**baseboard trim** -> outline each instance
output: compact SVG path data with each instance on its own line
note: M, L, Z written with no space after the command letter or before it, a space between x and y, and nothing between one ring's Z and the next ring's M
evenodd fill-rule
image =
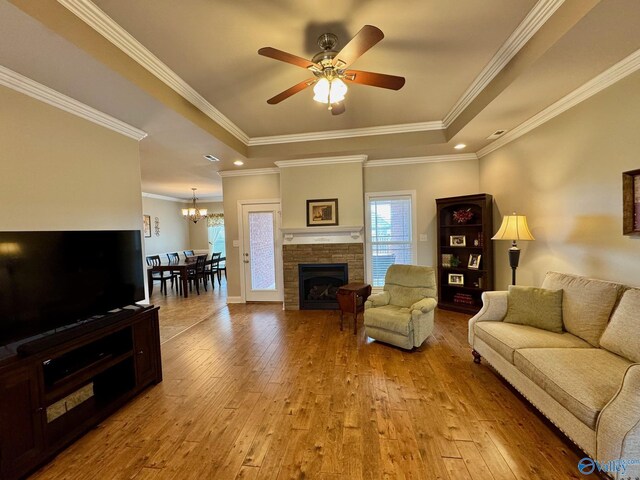
M228 296L227 299L227 304L237 304L246 303L242 297L240 296Z

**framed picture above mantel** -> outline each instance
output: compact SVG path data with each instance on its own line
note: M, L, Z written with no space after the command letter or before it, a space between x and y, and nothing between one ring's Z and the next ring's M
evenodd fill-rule
M334 226L338 225L338 198L332 199L315 199L306 201L307 207L307 226Z
M623 235L640 235L640 169L624 172L623 173Z

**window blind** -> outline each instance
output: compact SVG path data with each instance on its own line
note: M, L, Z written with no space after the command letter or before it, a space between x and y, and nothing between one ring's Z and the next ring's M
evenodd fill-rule
M384 285L384 277L389 266L394 263L403 264L412 264L416 262L413 256L412 205L410 194L399 196L370 198L369 206L370 212L370 220L371 256L370 260L372 283L373 287L380 287Z

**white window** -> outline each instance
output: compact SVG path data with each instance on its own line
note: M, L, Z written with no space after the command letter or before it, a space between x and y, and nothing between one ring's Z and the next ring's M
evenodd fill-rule
M403 192L392 192L366 193L367 212L366 216L367 240L367 278L373 287L382 287L387 269L392 264L416 264L417 260L415 233L415 191L407 191Z
M208 237L209 247L210 253L216 252L220 252L222 253L221 257L226 257L225 236L224 223L208 227Z

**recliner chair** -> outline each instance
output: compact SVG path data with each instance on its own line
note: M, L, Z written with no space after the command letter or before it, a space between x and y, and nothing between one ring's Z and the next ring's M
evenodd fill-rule
M434 310L437 304L436 285L435 273L433 267L394 264L389 267L385 276L384 292L370 296L365 304L364 321L366 335L377 340L394 345L407 350L420 346L433 331L434 321Z

